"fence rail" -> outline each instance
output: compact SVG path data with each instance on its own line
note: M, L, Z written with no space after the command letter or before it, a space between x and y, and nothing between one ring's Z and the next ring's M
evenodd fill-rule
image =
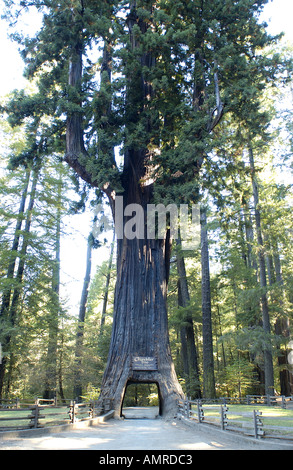
M279 406L285 409L288 403L293 402L293 396L288 396L288 397L281 395L282 396L259 395L247 395L243 397L222 397L215 399L202 399L202 402L206 404L210 403L227 404L246 404L248 405L255 404L271 406Z
M220 403L219 399L213 402L210 400L190 400L178 401L178 416L186 418L189 420L195 420L199 423L204 423L217 426L223 430L241 433L248 436L252 436L257 439L266 437L275 438L280 438L293 440L293 417L273 416L257 409L249 409L246 411L237 410L237 407L228 407L226 398L224 403ZM285 424L283 425L271 424L277 420ZM269 406L276 405L276 402L271 401ZM267 404L263 399L261 402L262 405ZM292 401L292 397L287 397L288 401ZM286 426L289 421L292 426ZM280 406L284 407L284 402ZM251 402L245 404L251 405Z
M68 403L58 405L56 398L51 400L37 398L34 403L16 402L5 400L1 400L0 405L0 431L29 429L38 428L60 424L71 424L100 416L112 409L112 400L104 400L103 404L96 401L85 403L78 403L72 400Z

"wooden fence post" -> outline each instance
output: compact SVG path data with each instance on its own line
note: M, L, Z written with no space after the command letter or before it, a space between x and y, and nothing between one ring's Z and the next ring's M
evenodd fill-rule
M221 405L220 413L221 415L221 429L224 431L228 423L227 421L227 417L228 407L225 405Z
M69 413L70 421L71 424L74 424L76 420L75 413L75 406L76 402L73 400L71 400L70 405Z
M198 418L198 422L201 423L204 419L204 412L203 408L201 404L201 402L198 398L197 403Z
M35 399L35 403L32 407L32 413L30 427L34 428L38 428L39 420L39 399L37 398Z
M190 403L187 397L185 404L185 414L187 419L191 418L190 417Z
M257 410L253 410L254 428L254 435L257 440L263 433L262 428L262 426L263 424L260 418L260 417L262 414L261 412Z
M93 401L89 403L89 418L93 418L94 416L94 401Z

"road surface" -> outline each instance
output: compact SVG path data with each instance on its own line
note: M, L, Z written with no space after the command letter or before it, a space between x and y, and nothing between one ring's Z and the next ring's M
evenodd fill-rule
M98 450L102 451L109 450L175 450L179 451L198 450L248 450L271 449L271 443L257 443L250 439L244 439L238 436L211 428L206 425L188 425L179 420L168 420L153 417L157 413L151 412L151 419L145 419L146 415L145 410L133 412L128 409L124 414L129 418L122 420L112 419L96 426L50 434L37 435L27 438L19 437L6 441L0 440L0 450Z

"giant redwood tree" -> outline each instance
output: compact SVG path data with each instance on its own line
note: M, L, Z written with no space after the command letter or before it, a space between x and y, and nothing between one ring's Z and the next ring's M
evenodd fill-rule
M261 54L262 49L273 41L258 22L258 15L267 0L156 0L107 1L98 0L5 0L10 12L17 14L26 6L43 14L42 29L32 38L20 38L27 77L36 78L39 90L33 97L17 92L6 109L16 122L48 116L46 139L54 145L65 146L64 159L83 180L102 191L110 202L114 219L122 221L117 242L117 278L112 336L107 364L102 384L100 401L112 398L115 410L119 414L127 385L132 382L152 382L158 385L162 413L171 412L182 391L176 377L169 346L166 301L171 243L168 227L163 238L148 239L146 225L146 206L151 203L198 203L200 169L206 155L212 150L214 131L227 112L239 121L248 119L242 113L259 112L258 98L265 85L273 79L279 65L276 58ZM136 206L143 209L144 226L138 233L133 217ZM117 196L123 196L123 204L116 208ZM133 226L127 236L122 228Z

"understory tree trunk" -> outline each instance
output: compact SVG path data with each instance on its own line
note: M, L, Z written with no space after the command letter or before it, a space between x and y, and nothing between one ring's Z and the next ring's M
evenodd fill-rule
M89 288L91 277L92 256L93 242L93 237L91 232L88 238L87 248L86 263L86 271L84 279L83 286L80 303L78 322L76 335L75 354L75 362L74 385L73 389L74 397L78 402L81 401L82 389L82 352L83 348L84 326L85 319L86 315L87 303Z
M209 255L207 225L206 212L205 208L201 208L201 213L200 217L201 223L201 255L202 277L202 317L203 351L203 396L209 398L213 398L216 396L214 370L213 347L212 322L211 311L211 299L210 280Z
M274 247L274 253L273 260L274 258L275 277L280 289L278 301L280 309L280 312L275 323L275 334L282 338L284 344L283 348L278 347L278 358L279 372L281 395L290 396L293 392L293 373L290 369L288 344L290 337L290 324L289 317L286 313L284 306L284 289L283 291L284 283L281 268L281 262L278 250L277 243Z
M7 280L7 287L3 289L1 306L0 311L0 343L4 342L5 321L8 321L11 298L13 291L13 285L12 283L14 278L17 258L20 242L20 232L24 216L25 208L31 171L27 169L26 173L26 177L20 203L16 226L14 234L14 237L11 249L11 258L9 261L6 278ZM3 387L4 383L5 370L7 362L7 358L5 355L0 362L0 398L2 398Z
M55 248L55 255L52 272L51 301L50 317L48 319L48 343L45 374L45 384L43 395L43 399L51 399L55 397L57 392L58 372L57 373L58 351L59 319L61 310L60 301L60 252L61 230L61 209L62 187L62 181L59 177L57 193L57 204L58 202L56 217ZM61 392L61 398L64 399L64 397ZM60 383L60 375L59 377L59 385Z
M271 336L271 329L269 309L267 297L267 290L266 271L262 230L261 223L261 216L259 206L259 195L254 162L254 156L252 148L250 144L249 149L249 156L253 195L257 241L258 247L259 269L259 281L262 292L260 301L261 305L263 329L267 336L265 345L264 346L264 362L265 384L265 393L268 395L274 395L274 373L272 349Z
M8 370L7 385L6 389L8 394L10 385L14 359L13 354L13 348L11 348L11 344L13 341L16 329L15 329L18 319L18 313L22 290L22 283L24 274L27 251L30 242L29 237L32 219L32 212L34 208L38 180L40 167L37 165L34 170L29 202L27 212L23 234L22 246L19 255L19 261L15 276L15 283L13 292L11 301L6 317L7 323L7 331L4 337L4 350L7 354L2 360L0 367L0 397L2 393L7 364L10 364Z
M100 326L99 337L102 337L103 335L105 323L107 308L108 301L109 291L111 276L111 271L113 263L113 259L115 243L115 231L113 234L113 239L111 243L110 251L110 255L106 274L106 280L103 297L103 302L101 316L101 322Z
M190 311L186 311L183 321L185 323L181 328L180 332L182 347L182 351L184 370L186 377L186 392L192 399L197 398L201 398L200 382L199 378L198 357L195 342L195 338L192 315ZM177 255L177 270L179 278L178 281L178 305L182 307L187 308L190 304L190 298L186 273L185 262L181 247L181 240L177 240L177 246L178 250Z

